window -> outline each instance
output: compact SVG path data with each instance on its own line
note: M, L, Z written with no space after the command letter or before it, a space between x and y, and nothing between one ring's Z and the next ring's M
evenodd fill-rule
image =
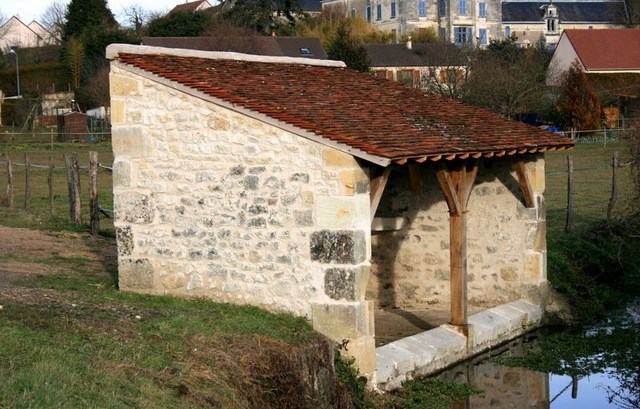
M393 0L391 2L391 7L390 18L395 18L396 16L396 2L397 1Z
M414 85L414 71L412 70L401 70L399 73L399 82L400 82L407 86L411 86Z
M466 5L467 5L466 0L459 0L459 14L464 16L465 15L467 14Z
M300 48L300 51L301 55L310 55L312 54L309 48Z
M368 22L371 22L372 18L371 7L369 4L366 8L366 18Z
M378 21L382 19L382 5L379 1L376 5L376 20L378 20Z
M478 40L480 45L485 45L488 43L487 40L487 29L485 28L480 28L478 34L479 34L479 38Z
M351 18L355 18L356 16L356 12L355 8L352 8L351 11Z
M506 26L504 30L506 40L507 38L508 40L511 36L510 26L509 28L509 26Z
M472 31L471 27L454 27L454 43L457 45L462 45L471 44L472 40Z
M479 5L479 17L484 18L486 17L486 3L484 2L480 2Z
M426 0L418 0L418 13L419 17L426 17Z
M439 0L439 13L440 17L442 17L446 16L446 0Z

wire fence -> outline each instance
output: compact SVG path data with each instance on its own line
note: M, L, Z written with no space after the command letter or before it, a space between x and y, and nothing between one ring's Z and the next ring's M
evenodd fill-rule
M0 206L9 209L21 209L23 217L30 217L39 220L64 220L79 225L88 222L90 234L99 234L101 217L111 219L112 215L112 180L111 153L103 155L110 163L99 163L99 151L74 152L70 149L60 152L61 146L55 146L56 152L48 152L39 150L21 153L15 151L0 154L0 172L5 182L4 194L0 201ZM68 212L68 216L62 216Z
M629 148L619 139L604 139L601 135L600 139L592 138L579 140L573 150L565 153L550 153L546 155L546 188L545 197L547 205L547 218L553 232L570 231L579 225L624 217L637 209L637 193L634 188L632 171L638 168L629 156Z

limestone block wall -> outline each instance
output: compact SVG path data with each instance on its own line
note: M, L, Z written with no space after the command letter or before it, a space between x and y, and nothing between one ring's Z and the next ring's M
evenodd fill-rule
M497 158L481 163L469 203L467 222L468 299L472 307L483 308L523 298L539 304L546 284L546 228L543 196L544 186L544 158L540 155L529 157L525 166L537 201L535 208L525 208L521 192L509 158ZM376 214L384 220L395 219L396 230L374 232L372 239L372 272L368 287L368 296L383 307L426 308L434 304L448 309L450 300L449 279L449 228L448 209L437 181L434 167L420 168L421 183L417 192L411 192L406 171L395 168Z
M149 293L208 297L221 302L255 305L310 318L315 328L336 341L351 340L351 351L365 373L373 373L374 354L372 303L364 298L369 273L371 245L368 174L352 156L173 88L170 83L159 82L129 71L112 61L110 78L111 84L114 163L114 203L119 262L120 289Z

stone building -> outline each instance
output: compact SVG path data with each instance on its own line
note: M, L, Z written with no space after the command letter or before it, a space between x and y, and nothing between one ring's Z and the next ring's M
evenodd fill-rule
M111 63L110 81L114 164L114 201L120 288L127 291L207 297L220 302L250 304L309 318L314 328L337 342L348 341L348 352L368 377L394 387L410 372L425 373L521 333L539 323L546 287L544 192L544 151L571 148L571 140L465 105L345 68L343 62L111 44L106 51ZM451 308L450 325L438 331L457 338L443 354L400 365L397 345L375 349L374 306L433 306L438 303ZM517 303L502 309L499 316L467 316L467 306L471 301L486 309L506 302ZM486 323L486 319L502 323L504 331Z
M534 46L541 41L552 47L556 44L560 35L564 29L579 29L624 28L627 15L624 2L620 0L588 0L584 1L566 0L555 1L489 0L322 0L324 10L332 9L343 12L348 15L364 19L380 30L395 33L397 39L401 35L419 32L430 28L436 30L440 38L457 45L486 46L490 40L501 40L514 36L518 44L524 47Z
M477 45L487 44L489 38L501 38L502 34L500 22L501 12L501 3L495 0L348 0L322 0L323 9L343 10L349 16L363 18L382 31L387 31L401 35L428 29L433 29L438 33L440 38L459 45Z

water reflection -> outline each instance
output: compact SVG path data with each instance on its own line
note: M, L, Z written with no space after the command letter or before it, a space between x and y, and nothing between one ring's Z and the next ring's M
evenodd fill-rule
M502 348L450 369L443 373L439 377L461 383L468 383L476 386L484 392L470 397L464 401L455 403L452 409L503 409L507 408L554 409L604 409L608 408L625 409L640 409L640 361L617 368L606 368L601 372L584 375L560 375L537 371L521 367L509 367L492 362L493 357L513 357L540 352L539 334L532 334L527 337L512 342ZM635 359L635 354L629 354L630 359ZM595 359L592 356L585 359ZM606 359L599 356L596 359Z

